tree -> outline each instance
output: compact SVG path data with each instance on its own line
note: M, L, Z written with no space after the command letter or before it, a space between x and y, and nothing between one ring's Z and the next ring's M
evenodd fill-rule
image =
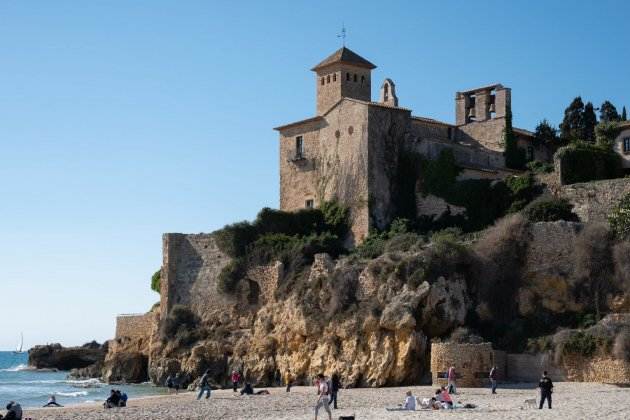
M162 269L158 270L152 275L151 280L151 289L156 292L160 294L161 284L161 270Z
M617 121L601 121L596 127L596 139L597 145L601 146L607 149L611 150L614 144L615 139L619 135L620 131L619 124Z
M607 122L620 121L621 118L617 111L616 107L610 102L607 100L602 103L600 110L600 122Z
M626 107L624 106L623 105L621 117L621 121L627 121L627 116Z
M508 106L505 119L505 126L503 134L503 142L505 146L504 152L505 162L505 166L512 169L522 169L526 161L525 151L518 147L512 124L512 115L511 110Z
M565 110L564 118L560 126L560 138L566 143L580 139L583 139L584 113L584 104L581 97L577 96Z
M545 118L539 123L535 129L534 136L537 143L544 146L553 147L558 146L559 141L557 129L550 124Z
M590 142L595 142L595 127L597 124L597 119L592 102L588 102L584 108L583 126L582 133L582 138L580 139Z

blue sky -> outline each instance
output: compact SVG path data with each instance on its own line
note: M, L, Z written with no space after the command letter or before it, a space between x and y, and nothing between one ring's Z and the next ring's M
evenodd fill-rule
M619 107L630 104L630 32L627 27L630 3L622 1L575 2L553 1L440 1L376 2L356 1L278 2L142 1L32 1L0 0L0 283L2 292L0 349L13 348L21 330L27 345L60 341L67 345L113 337L115 314L146 311L159 297L149 289L149 277L160 266L162 232L208 232L234 221L253 218L262 206L278 207L278 177L277 136L272 127L314 115L315 83L310 68L341 45L336 36L343 21L348 31L347 46L379 66L372 75L376 86L387 76L395 80L400 103L418 115L454 121L454 91L496 82L512 87L514 125L532 130L543 117L557 125L567 104L578 94L597 105L607 98Z

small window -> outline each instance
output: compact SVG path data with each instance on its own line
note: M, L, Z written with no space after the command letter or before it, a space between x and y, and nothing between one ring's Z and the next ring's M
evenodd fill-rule
M527 146L527 160L530 161L534 160L534 148L531 146Z
M628 153L630 153L630 137L627 137L623 139L623 152L627 154Z
M321 85L324 85L325 84L325 80L323 76L321 79Z
M356 82L357 82L357 74L354 74L353 81Z
M333 74L333 80L332 78L333 82L336 82L336 73Z
M349 81L350 81L350 73L348 73L350 72L346 73L346 80Z
M330 83L330 75L327 75L327 83Z
M295 146L295 158L298 159L302 159L304 155L304 151L303 138L302 136L298 136L296 137Z
M310 209L314 208L314 200L310 199L308 199L307 201L306 199L305 206L306 208Z
M365 81L365 76L361 76L361 83L362 85Z

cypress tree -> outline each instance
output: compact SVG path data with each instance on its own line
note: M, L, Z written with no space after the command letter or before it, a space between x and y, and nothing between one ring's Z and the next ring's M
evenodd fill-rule
M581 139L590 142L595 142L595 127L597 124L597 118L594 109L593 105L590 101L584 106L584 111L582 131L582 135Z
M606 100L602 104L600 108L600 122L610 122L619 121L622 119L618 113L616 108L611 102Z
M623 105L621 117L621 121L627 121L627 118L626 107L624 106Z
M581 139L583 132L584 104L581 97L577 96L565 110L564 118L560 126L560 136L564 143L576 140Z
M512 123L512 113L509 107L508 108L505 119L505 126L503 135L505 166L512 169L522 169L525 163L525 151L517 146L516 138L514 134Z

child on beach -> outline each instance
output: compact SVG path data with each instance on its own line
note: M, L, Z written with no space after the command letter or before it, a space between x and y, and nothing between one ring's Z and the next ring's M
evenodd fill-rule
M210 370L206 370L200 381L200 391L197 397L197 400L200 400L205 391L207 393L206 398L207 399L209 398L211 394L211 390L209 380Z
M396 408L386 408L387 411L415 411L416 409L416 397L414 396L413 395L411 391L407 391L406 394L405 399L403 404Z
M56 398L54 395L50 395L47 404L43 405L43 407L64 407L61 405L56 402Z

